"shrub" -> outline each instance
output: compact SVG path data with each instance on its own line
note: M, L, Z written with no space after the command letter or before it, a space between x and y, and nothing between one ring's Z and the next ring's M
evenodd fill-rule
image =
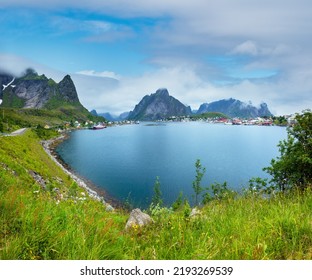
M295 117L296 123L288 129L288 136L286 140L280 141L278 146L279 148L280 156L276 159L272 159L271 166L264 168L272 177L272 181L278 189L282 190L291 189L298 186L301 190L312 184L312 112L308 110Z

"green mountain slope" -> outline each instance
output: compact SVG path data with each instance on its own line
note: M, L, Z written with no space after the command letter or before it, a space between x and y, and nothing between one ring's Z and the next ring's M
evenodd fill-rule
M8 74L1 73L0 78L0 85L2 90L0 93L0 98L3 102L0 106L1 111L0 118L2 125L7 131L10 126L14 127L15 126L34 126L38 125L61 126L66 122L105 121L103 117L94 116L80 103L76 89L71 77L67 75L58 83L51 79L49 79L44 75L38 75L33 69L29 69L20 77L14 77Z
M53 80L48 78L44 75L38 75L33 69L28 69L23 76L15 78L13 82L9 85L6 85L2 93L2 98L3 100L2 107L19 108L46 109L54 109L62 107L66 107L70 106L84 110L84 108L79 101L75 86L69 75L66 75L61 82L57 83Z

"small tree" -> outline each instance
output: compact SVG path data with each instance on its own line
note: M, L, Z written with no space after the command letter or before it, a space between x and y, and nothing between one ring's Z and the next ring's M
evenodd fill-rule
M162 194L160 187L161 186L160 181L158 176L157 175L156 180L153 188L154 192L154 196L152 198L152 203L155 207L157 205L161 206L163 205Z
M196 170L196 177L194 182L193 180L193 189L195 193L195 205L197 205L199 204L198 197L201 193L203 191L203 187L201 185L202 178L204 175L206 170L204 167L203 168L199 159L197 159L195 164Z
M271 159L271 166L264 168L272 177L272 182L275 183L278 188L283 191L288 188L298 187L302 189L312 185L312 113L310 110L306 110L295 118L296 122L293 127L288 128L288 135L287 139L280 142L278 146L281 155L276 159Z
M176 210L180 209L183 203L183 192L181 191L178 196L176 200L172 205L172 207L173 211L177 211Z

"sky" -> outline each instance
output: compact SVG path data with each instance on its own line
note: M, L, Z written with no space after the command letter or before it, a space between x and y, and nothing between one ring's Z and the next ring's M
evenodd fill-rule
M204 102L211 102L222 99L235 98L245 102L251 101L256 106L265 101L274 115L290 114L312 108L312 0L306 0L153 0L56 0L52 1L30 0L0 0L0 70L19 75L28 67L32 67L38 72L59 81L67 74L71 75L76 87L80 101L89 110L95 109L100 113L109 112L116 114L131 110L145 95L153 93L159 88L167 88L170 94L195 110Z

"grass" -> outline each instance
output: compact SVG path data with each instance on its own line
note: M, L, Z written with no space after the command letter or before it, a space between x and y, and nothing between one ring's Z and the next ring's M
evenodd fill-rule
M218 200L213 200L200 209L200 215L190 219L188 206L181 206L178 210L156 207L146 211L151 214L155 222L144 228L134 227L129 231L124 230L129 214L120 209L113 212L107 212L101 202L89 198L86 192L78 187L48 156L43 150L35 133L29 130L23 136L9 137L0 137L0 259L119 259L244 259L312 259L312 192L308 188L304 193L292 192L273 196L269 199L255 194L244 195ZM41 186L33 177L30 171L34 171L44 179L45 187Z
M312 259L312 221L311 211L312 195L310 191L303 195L282 195L269 200L258 197L241 197L224 201L213 201L202 209L200 217L191 219L185 217L183 211L177 213L165 215L149 229L145 229L140 232L137 249L133 251L133 258L177 259L232 259L236 260L257 259Z

